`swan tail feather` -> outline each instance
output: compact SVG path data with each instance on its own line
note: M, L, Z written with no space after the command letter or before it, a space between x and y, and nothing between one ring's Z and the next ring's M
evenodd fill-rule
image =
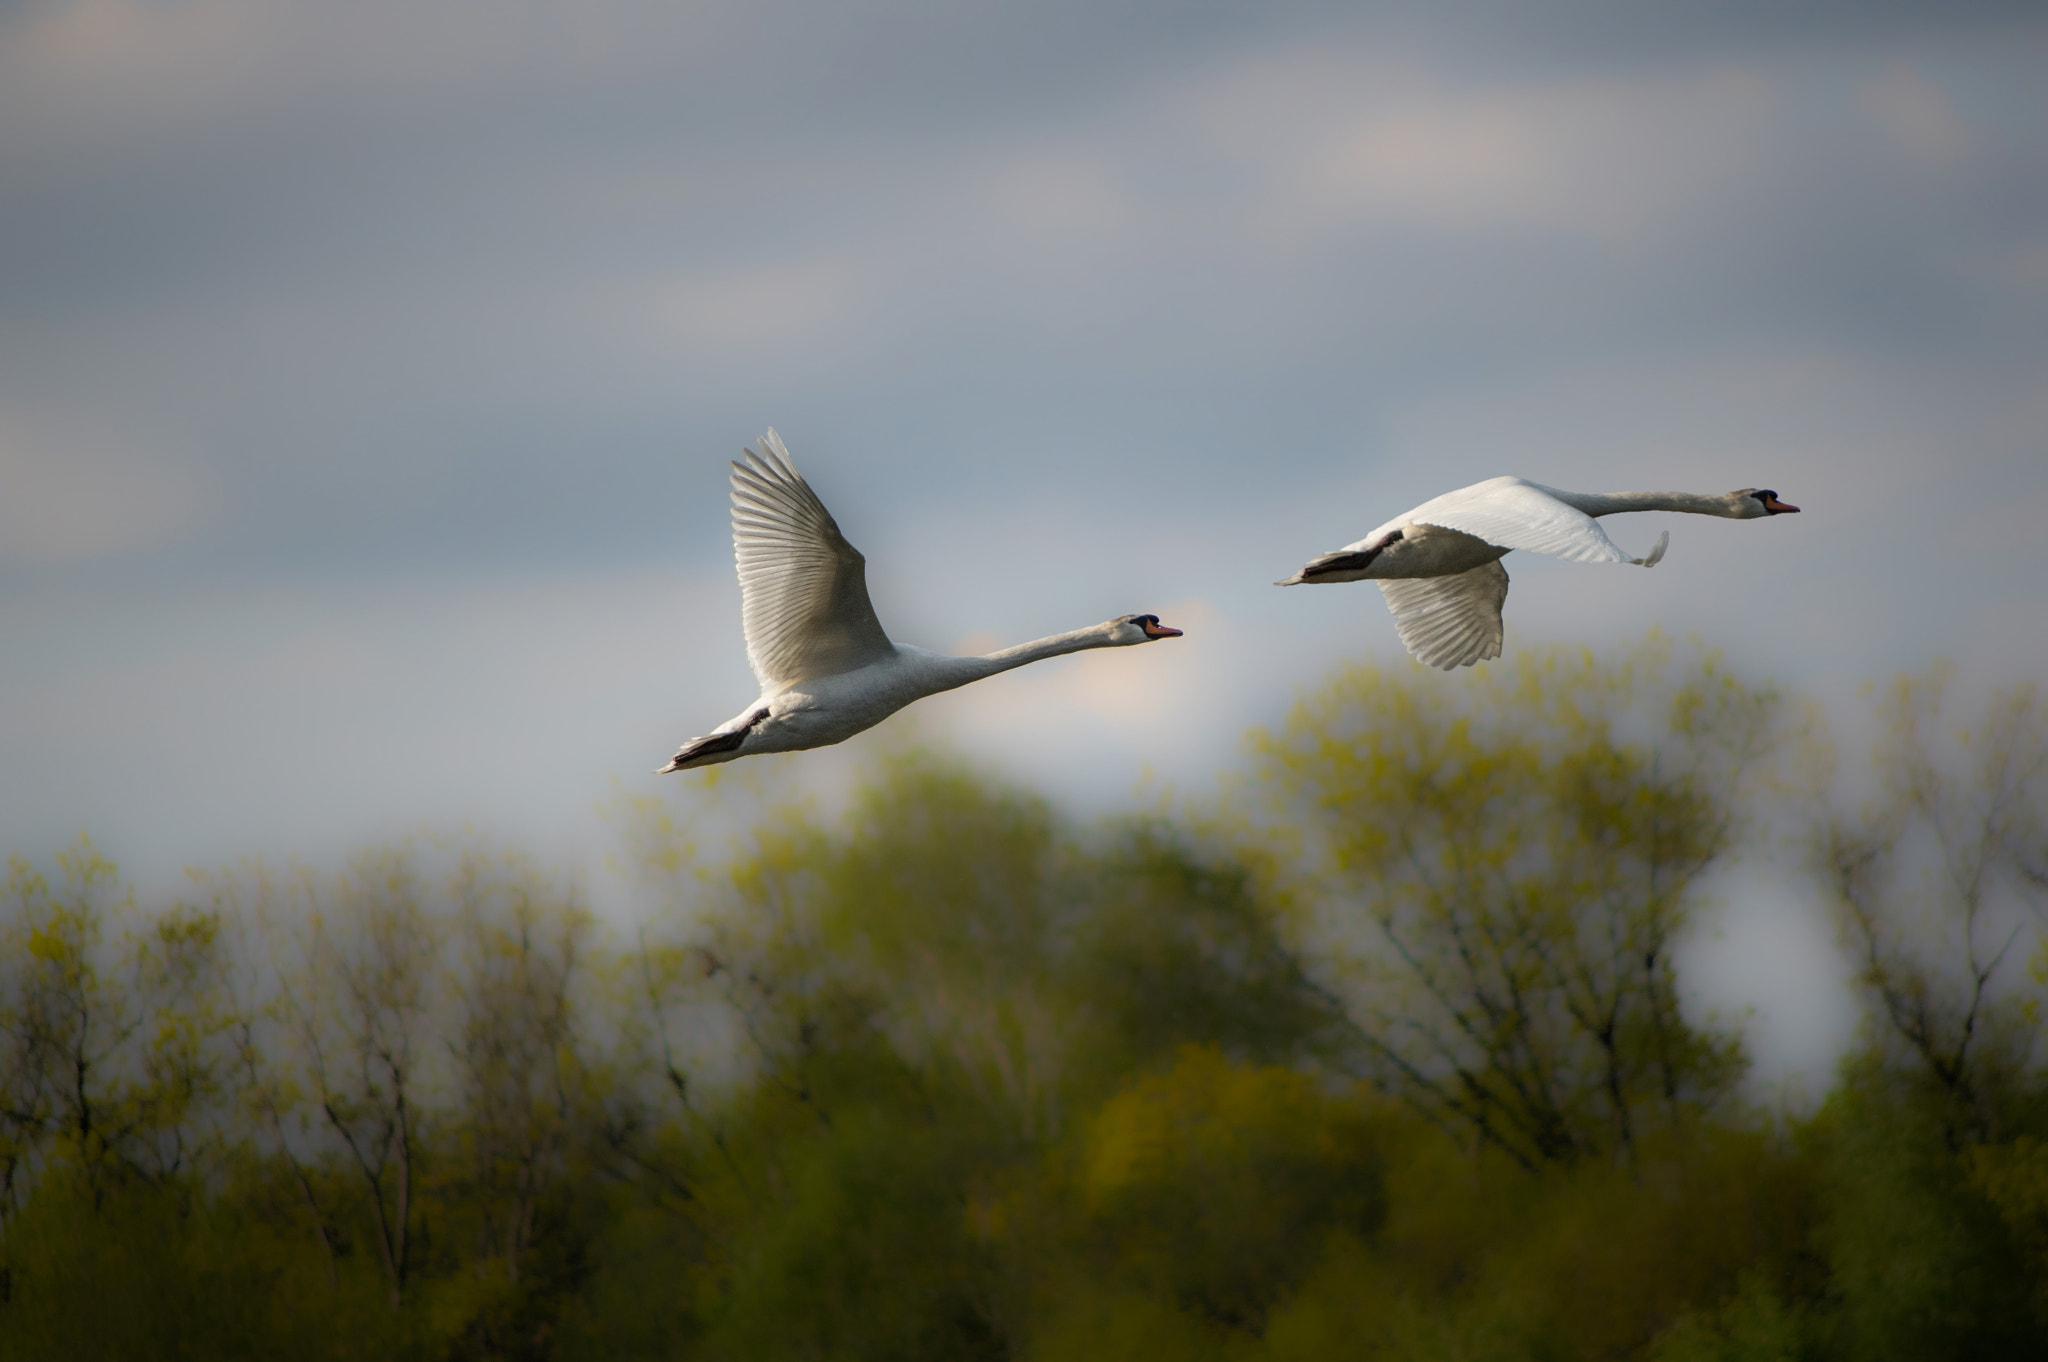
M736 727L729 730L691 739L682 745L665 766L656 770L653 774L662 774L690 768L693 763L708 764L703 759L714 757L730 759L724 755L740 751L749 734L760 722L768 717L769 709L763 708L755 711Z

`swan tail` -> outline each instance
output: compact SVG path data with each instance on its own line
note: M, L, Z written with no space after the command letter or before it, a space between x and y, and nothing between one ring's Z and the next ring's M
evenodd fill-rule
M1288 578L1274 583L1281 586L1309 583L1362 580L1384 545L1363 550L1345 549L1320 554Z
M741 747L747 735L747 729L740 729L732 732L695 738L682 745L665 766L654 771L654 775L689 769L694 764L708 764L703 759L734 753Z
M653 774L663 774L732 759L740 751L749 733L770 713L765 707L756 711L739 726L730 730L692 739L682 745L666 765L655 770Z
M1630 559L1632 563L1646 567L1653 567L1662 560L1668 547L1669 537L1669 531L1664 531L1658 541L1649 554L1642 558Z

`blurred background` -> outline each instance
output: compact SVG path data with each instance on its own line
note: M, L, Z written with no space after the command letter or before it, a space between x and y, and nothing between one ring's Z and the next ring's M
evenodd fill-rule
M1972 0L1388 0L1384 3L932 0L0 0L0 854L0 1162L0 1356L1302 1362L1315 1358L1842 1362L2048 1356L2048 709L2032 686L2048 658L2048 10ZM726 461L772 424L867 562L877 613L900 642L978 652L1143 610L1186 637L1035 666L924 703L843 747L657 780L649 771L752 699L727 531ZM1655 572L1513 556L1505 659L1451 678L1409 664L1377 590L1270 584L1431 496L1503 472L1587 491L1774 489L1803 514L1753 522L1647 515L1606 522L1631 552L1673 536Z
M146 889L249 852L322 859L417 826L467 823L593 864L613 841L594 809L751 699L725 520L725 461L772 424L858 547L891 635L929 648L976 651L1142 610L1187 630L1174 645L1049 664L923 704L893 725L989 761L1083 815L1122 810L1162 788L1199 792L1340 659L1400 657L1391 618L1370 586L1278 591L1268 583L1435 493L1503 472L1582 490L1775 488L1804 514L1757 524L1640 516L1611 527L1637 553L1670 521L1671 554L1654 573L1514 558L1508 650L1696 633L1746 674L1815 698L1855 749L1859 683L1952 657L1966 690L2037 676L2048 662L2048 100L2048 18L2023 3L1107 3L252 3L248 0L11 0L0 17L0 842L39 855L87 831ZM1766 1071L1822 1073L1851 1025L1825 920L1752 862L1725 883L1720 930L1696 943L1695 1007L1752 1007ZM822 789L892 736L886 729L805 765Z

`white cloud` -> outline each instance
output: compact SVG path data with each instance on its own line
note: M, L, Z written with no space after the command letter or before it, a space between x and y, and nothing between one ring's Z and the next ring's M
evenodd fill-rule
M1261 212L1269 230L1283 237L1374 222L1437 224L1462 228L1548 228L1624 245L1679 226L1753 172L1767 155L1778 91L1762 72L1741 66L1706 67L1674 79L1576 79L1481 90L1460 87L1418 60L1304 51L1284 59L1263 59L1225 77L1191 98L1191 117L1222 152L1262 171Z
M1234 745L1239 728L1231 686L1260 632L1224 617L1207 600L1192 598L1145 604L1185 637L1133 648L1105 649L1032 665L914 705L916 724L946 734L950 740L1091 813L1122 806L1136 783L1150 775L1194 786L1208 780L1217 759ZM976 633L956 642L954 652L985 652L1020 641Z
M1025 153L995 162L986 173L983 208L994 228L1011 237L1021 236L1038 247L1053 247L1070 238L1099 239L1119 233L1129 222L1135 207L1131 192L1102 155L1067 147Z
M852 319L878 282L871 271L835 254L729 269L691 270L674 274L655 284L650 294L654 315L663 330L705 346L765 348L839 329Z
M1895 63L1884 75L1867 80L1860 90L1865 108L1875 116L1902 154L1914 163L1931 166L1953 162L1968 153L1970 141L1968 126L1940 86L1904 61Z
M1962 270L1968 275L2019 293L2048 293L2048 241L2033 241L2014 247L1984 253L1963 259Z
M65 0L41 6L17 22L0 54L0 111L10 112L17 140L126 138L145 128L154 131L328 102L389 114L420 103L471 97L489 89L587 85L659 62L676 75L716 56L721 35L743 14L741 7L702 0L684 6L645 0L582 0L572 5L505 5L489 0L355 0L345 5L293 0ZM23 126L18 117L33 111L37 126Z
M85 826L120 855L152 870L283 846L321 856L428 821L442 827L465 820L541 840L588 835L591 811L615 776L637 782L680 740L725 718L750 695L730 579L633 571L481 580L397 578L337 588L251 584L154 592L72 589L34 604L0 599L11 647L0 660L0 763L46 776L0 790L0 821L23 850L60 844Z
M693 362L712 357L751 362L792 349L841 344L891 282L887 262L861 259L836 249L818 253L725 268L685 268L607 278L565 289L553 309L569 327L611 337L624 336L660 351L680 351Z
M0 558L40 562L73 562L117 557L164 547L192 537L216 511L218 500L207 478L195 469L109 439L50 433L21 421L0 422Z

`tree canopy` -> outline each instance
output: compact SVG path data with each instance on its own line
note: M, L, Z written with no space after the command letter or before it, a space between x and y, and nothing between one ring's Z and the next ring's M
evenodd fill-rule
M752 792L712 777L617 809L620 844L648 908L631 927L594 915L576 875L471 834L370 848L337 868L251 861L196 875L175 902L141 903L91 842L11 864L0 904L0 1357L1153 1359L2014 1357L2048 1345L2048 1094L2039 1049L2048 744L2032 691L1998 692L1963 727L1945 674L1897 680L1877 698L1882 740L1855 803L1813 784L1825 736L1793 698L1655 639L1616 659L1555 650L1450 681L1414 667L1347 667L1248 743L1246 767L1213 800L1089 825L953 756L910 748L881 759L836 813L806 795L801 762L769 765ZM1742 1035L1690 1006L1677 952L1709 910L1717 872L1772 845L1767 828L1791 829L1769 863L1835 919L1868 1006L1864 1038L1813 1110L1761 1111L1747 1097Z

